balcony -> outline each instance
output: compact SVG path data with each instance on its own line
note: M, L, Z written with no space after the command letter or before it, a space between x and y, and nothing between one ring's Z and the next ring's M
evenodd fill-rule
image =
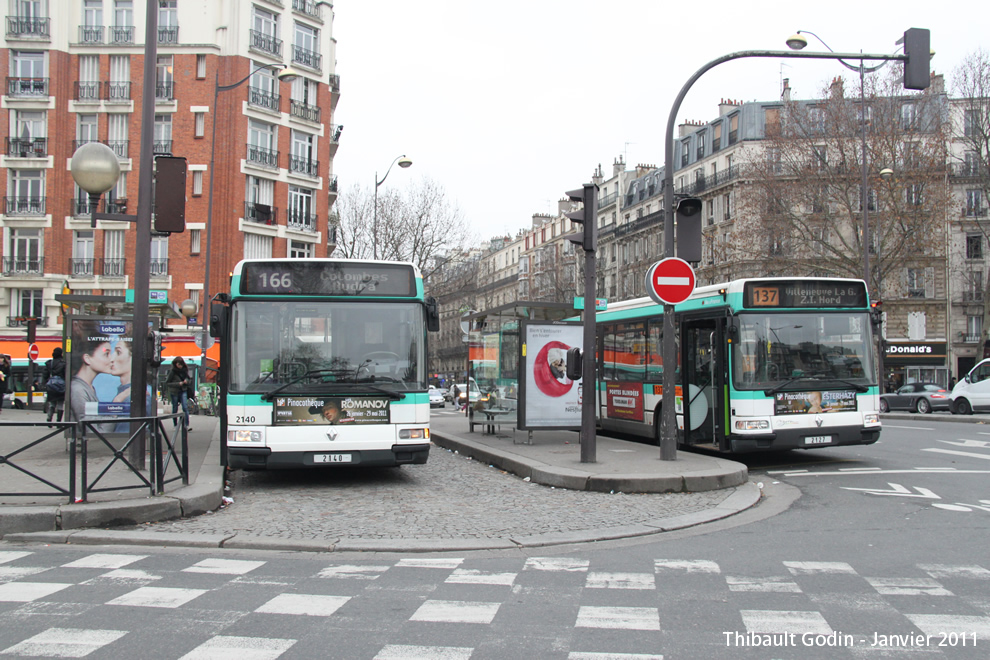
M27 327L29 320L36 320L36 327L49 327L49 321L47 317L43 316L32 317L20 316L9 316L7 319L7 327Z
M175 86L174 81L157 81L155 87L155 95L156 101L165 101L169 102L174 100Z
M277 208L262 204L251 202L245 202L245 214L244 219L250 222L272 226L277 224Z
M305 213L290 210L287 219L287 228L295 230L316 233L317 229L317 215Z
M321 119L321 111L320 106L310 105L303 102L290 99L290 115L304 120L316 123L320 123Z
M322 56L319 52L310 50L294 44L292 54L292 62L319 71L322 65Z
M979 163L972 162L949 163L949 177L955 179L974 179L983 177L986 172L986 168Z
M172 140L155 140L153 144L153 153L156 155L171 155L172 151Z
M7 16L7 30L6 34L7 38L23 39L27 38L31 39L46 40L50 39L50 18L33 18L17 16Z
M963 336L962 341L963 343L972 344L981 343L981 335L977 334L967 334Z
M79 217L90 216L95 209L88 199L80 198L71 198L71 212L74 217Z
M134 40L135 30L134 26L111 26L109 29L109 43L112 45L134 45Z
M338 191L338 180L336 176L333 176L329 182L328 187L328 194L333 198L337 197Z
M599 201L598 205L598 209L601 210L613 204L617 201L619 195L615 192L608 194L604 195Z
M104 99L108 102L126 102L131 99L130 94L131 84L129 81L125 82L118 82L111 81L104 83Z
M49 83L49 78L39 78L7 77L7 90L8 96L16 98L35 98L33 99L47 98L49 95L48 87Z
M26 274L33 275L40 275L44 274L44 257L21 257L15 256L11 257L5 256L3 259L3 275L22 275Z
M255 87L249 85L248 90L248 101L249 105L258 107L275 112L279 112L280 108L280 95L276 92L270 91Z
M75 100L79 102L100 102L100 82L86 82L74 81L75 93Z
M679 188L674 191L678 194L685 194L692 195L696 194L719 187L739 177L740 173L738 165L733 165L713 175L703 176L697 179L693 182Z
M151 258L149 265L149 273L152 278L166 278L168 275L168 267L169 259L165 258Z
M179 43L178 36L178 26L160 26L157 28L158 34L158 45L176 45Z
M982 303L984 299L984 294L982 290L978 290L976 291L964 291L961 296L962 302L967 303Z
M320 3L316 2L313 0L292 0L292 9L299 12L322 21L323 19L320 9Z
M46 197L20 196L9 196L4 198L4 214L8 216L44 216L46 213Z
M289 155L289 171L302 174L314 178L319 176L319 161L302 156L293 155Z
M270 169L278 169L278 163L279 151L248 144L247 147L247 162L258 166Z
M282 40L270 35L252 29L249 31L250 39L250 48L256 50L281 58L282 54Z
M106 213L115 214L123 214L127 212L127 204L128 202L126 198L119 198L115 200L107 200L104 196L104 205Z
M11 157L30 158L43 158L47 156L47 138L10 138L6 138L7 144L7 155Z
M106 278L123 278L126 276L125 269L125 263L127 261L123 258L104 258L102 261L102 276Z
M100 45L104 43L104 26L95 26L83 25L79 27L79 43L84 45L91 44Z
M95 264L96 260L92 258L70 258L69 273L71 277L91 277L95 276Z

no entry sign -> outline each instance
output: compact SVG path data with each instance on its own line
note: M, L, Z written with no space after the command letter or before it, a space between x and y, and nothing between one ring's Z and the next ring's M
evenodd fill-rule
M658 303L674 305L684 301L689 298L695 287L696 278L693 268L684 260L677 258L667 258L658 262L648 269L646 277L646 288L650 297Z
M39 356L40 352L38 346L33 343L28 346L28 357L32 360L36 360Z

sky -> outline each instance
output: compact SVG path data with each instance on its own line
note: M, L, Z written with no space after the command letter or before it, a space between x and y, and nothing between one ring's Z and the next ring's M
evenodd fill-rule
M837 52L892 53L908 27L930 29L934 71L949 78L966 56L980 49L990 52L990 38L986 36L986 6L978 0L955 1L949 5L911 0L890 3L837 0L821 2L711 0L693 7L659 0L502 0L495 2L460 0L335 0L336 73L341 77L341 96L333 122L344 126L333 168L342 191L358 185L370 192L398 156L405 155L414 161L409 169L392 168L380 189L408 190L428 178L440 184L477 241L530 227L534 213L556 213L558 198L589 181L599 163L608 179L615 159L622 156L630 169L637 164L662 165L665 126L678 91L697 70L718 57L742 50L788 50L784 40L798 30L814 32ZM859 77L834 60L746 59L723 63L702 76L689 90L676 120L709 121L717 118L719 100L764 101L779 99L783 78L789 79L793 98L812 98L835 76ZM827 49L809 35L807 51Z

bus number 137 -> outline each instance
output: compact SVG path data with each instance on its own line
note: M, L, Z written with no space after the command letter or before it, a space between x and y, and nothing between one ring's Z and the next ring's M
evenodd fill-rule
M752 291L752 306L776 306L779 304L778 297L778 289L774 287L754 287Z

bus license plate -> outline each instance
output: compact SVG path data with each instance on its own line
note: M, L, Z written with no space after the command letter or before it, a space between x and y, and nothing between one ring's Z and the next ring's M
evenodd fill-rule
M337 453L333 454L314 454L314 463L347 463L352 462L352 456L348 453Z
M807 445L830 444L832 441L832 436L828 435L822 436L806 436L804 439L804 444Z

